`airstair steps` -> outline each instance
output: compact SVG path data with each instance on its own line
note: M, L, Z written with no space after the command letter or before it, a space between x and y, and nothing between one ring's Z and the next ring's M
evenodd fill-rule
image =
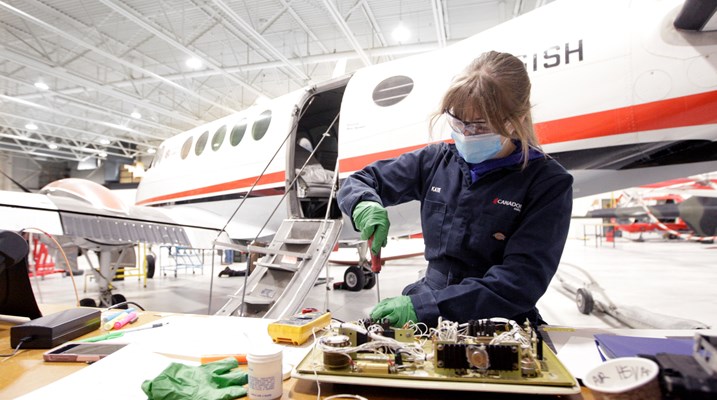
M293 238L288 238L284 240L284 243L291 244L309 244L313 241L311 239Z
M270 298L259 296L244 296L244 301L249 304L268 305L273 304L274 300Z
M337 243L343 222L342 219L287 219L282 222L271 243L265 247L254 245L248 245L249 252L265 255L255 264L254 269L238 289L215 315L231 316L236 315L277 319L286 318L299 312L304 300L317 280L320 272L327 262L332 250Z
M306 258L310 258L310 254L305 252L300 252L292 251L277 249L273 249L257 246L252 246L248 246L249 251L256 253L262 254L273 255L282 255L294 257L303 259Z
M257 264L255 265L266 267L270 269L279 269L281 270L294 272L297 270L297 266L294 264L277 264L261 262L257 262Z

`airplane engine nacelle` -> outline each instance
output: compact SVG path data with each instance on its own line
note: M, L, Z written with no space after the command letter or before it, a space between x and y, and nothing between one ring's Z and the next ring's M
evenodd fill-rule
M129 210L128 206L114 193L105 187L89 180L73 178L67 178L52 182L41 189L39 193L62 198L68 198L84 202L95 208L116 213L128 214Z
M678 208L681 219L693 230L696 235L705 237L717 235L717 218L713 218L717 213L717 198L709 197L694 196L678 204Z

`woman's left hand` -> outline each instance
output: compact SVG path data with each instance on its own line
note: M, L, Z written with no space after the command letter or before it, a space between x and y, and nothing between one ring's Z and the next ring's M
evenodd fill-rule
M410 297L406 296L397 296L399 297L388 298L383 300L374 307L370 314L372 320L380 322L385 319L389 321L390 325L394 327L403 327L407 322L411 321L415 323L419 322L419 321L412 303Z

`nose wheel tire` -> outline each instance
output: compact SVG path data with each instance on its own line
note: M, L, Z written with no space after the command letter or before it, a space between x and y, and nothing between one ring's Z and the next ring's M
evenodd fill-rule
M152 254L148 254L146 257L146 275L148 279L152 279L154 277L155 271L155 256Z
M97 303L94 299L90 298L82 298L84 299L80 299L79 305L82 307L93 307L93 308L97 307Z
M346 269L344 276L344 289L355 292L363 289L366 284L366 278L363 271L361 267L355 266L351 266Z
M589 290L581 288L579 288L576 293L576 303L579 311L583 314L588 315L592 312L594 305L594 300Z
M120 294L113 294L111 297L112 305L115 305L120 303L127 302L126 297ZM124 304L116 308L123 309L128 309L128 304Z
M376 276L373 272L370 272L365 275L365 284L363 288L367 290L373 288L376 284L377 277Z

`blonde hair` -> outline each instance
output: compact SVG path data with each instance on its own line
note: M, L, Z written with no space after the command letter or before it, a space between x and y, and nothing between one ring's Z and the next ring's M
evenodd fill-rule
M523 157L523 169L527 164L529 155L528 151L532 147L540 150L540 145L533 128L530 100L531 83L524 65L518 58L508 53L492 51L482 54L458 75L454 79L441 101L440 109L431 118L431 130L443 112L447 110L460 117L476 110L495 132L506 138L520 140ZM509 131L511 125L513 130Z

